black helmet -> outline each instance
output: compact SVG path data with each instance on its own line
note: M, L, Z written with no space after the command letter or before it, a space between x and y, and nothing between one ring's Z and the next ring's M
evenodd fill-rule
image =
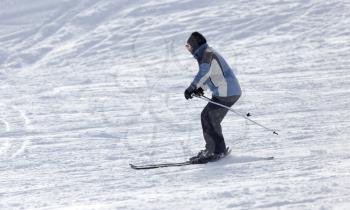
M193 54L199 47L207 42L205 38L201 33L197 32L193 32L189 38L188 37L187 43L190 44L193 50L192 51Z

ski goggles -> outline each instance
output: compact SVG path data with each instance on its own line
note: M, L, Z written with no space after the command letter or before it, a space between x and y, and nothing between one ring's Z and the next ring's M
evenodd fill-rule
M185 47L190 51L192 50L192 46L191 45L187 43L186 45L185 43Z

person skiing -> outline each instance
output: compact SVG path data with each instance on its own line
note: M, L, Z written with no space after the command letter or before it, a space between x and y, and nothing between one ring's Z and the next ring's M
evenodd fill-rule
M207 42L204 36L198 32L193 32L188 39L185 46L198 62L199 66L199 71L195 76L189 87L185 90L184 95L187 100L192 98L194 95L198 96L202 96L207 88L211 89L212 95L212 101L231 107L237 102L240 97L242 92L238 80L230 67L222 56L206 43ZM204 139L206 144L205 149L200 151L196 156L190 158L190 162L195 163L205 163L216 160L226 155L227 150L224 138L222 132L221 123L228 111L227 109L211 103L208 103L202 111L201 114L201 122Z

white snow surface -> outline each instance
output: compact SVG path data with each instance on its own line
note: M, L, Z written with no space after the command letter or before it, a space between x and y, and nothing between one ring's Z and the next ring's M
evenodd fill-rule
M200 1L92 0L0 0L0 210L25 209L56 210L164 209L219 210L232 209L350 209L350 0L274 0L258 1L236 0ZM200 112L206 103L200 99L184 100L183 93L197 71L197 63L183 46L192 31L200 31L206 36L210 45L220 52L234 68L244 93L233 109L243 113L250 112L254 120L279 131L277 136L230 112L222 123L227 145L232 148L232 155L215 163L140 171L131 169L129 163L141 164L145 163L183 161L204 147L200 121ZM266 156L276 156L274 161L260 161Z

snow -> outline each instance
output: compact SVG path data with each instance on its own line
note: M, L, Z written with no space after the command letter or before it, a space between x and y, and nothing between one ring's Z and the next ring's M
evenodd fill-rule
M317 0L218 1L170 0L159 1L93 0L74 1L62 0L1 0L0 5L0 178L0 209L80 210L131 209L320 209L350 209L350 73L350 2L346 0L321 1ZM199 116L205 102L198 99L187 101L182 96L197 70L197 64L185 49L184 45L190 33L197 30L206 35L210 45L219 51L236 70L244 94L233 108L242 113L250 112L254 120L279 131L278 137L231 113L224 119L223 128L227 143L232 149L232 155L216 163L141 171L131 169L128 163L142 163L183 161L204 147ZM259 160L268 156L276 156L274 161Z

